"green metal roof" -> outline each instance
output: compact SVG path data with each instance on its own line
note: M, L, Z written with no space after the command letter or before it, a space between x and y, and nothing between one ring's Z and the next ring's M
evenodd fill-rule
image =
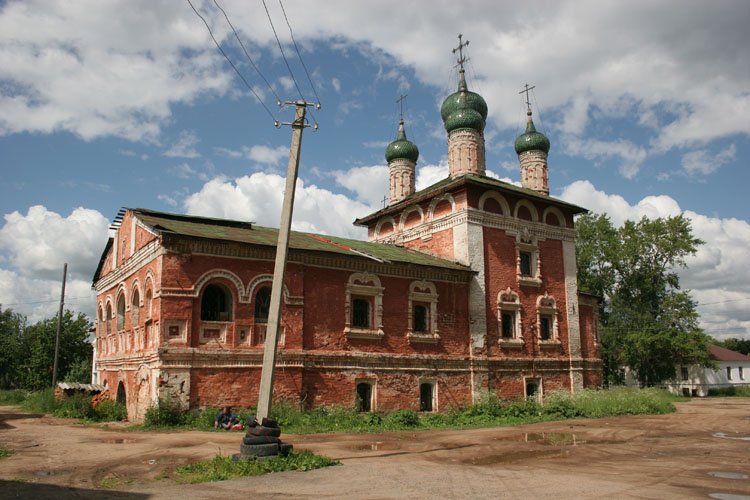
M219 240L272 247L276 247L278 238L278 229L256 226L249 222L236 221L159 212L140 208L132 210L138 219L158 232L189 237ZM374 243L345 238L292 231L289 240L289 249L330 253L370 259L383 262L410 264L465 271L472 271L469 267L421 252L393 245Z
M401 119L398 132L396 139L387 146L385 154L386 161L389 163L396 159L407 159L415 163L417 162L419 155L418 147L413 143L407 139L404 127L403 119Z
M354 221L354 224L366 226L370 222L384 215L401 211L404 207L421 202L458 187L467 184L482 185L502 191L509 192L569 210L575 214L589 212L585 208L542 194L534 190L517 186L513 184L498 180L490 177L472 174L466 174L454 178L448 177L420 191L414 193L397 203Z

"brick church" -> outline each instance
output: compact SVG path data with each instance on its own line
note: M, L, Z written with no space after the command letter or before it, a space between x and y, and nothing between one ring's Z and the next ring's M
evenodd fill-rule
M385 208L353 222L368 229L368 242L299 232L291 233L273 397L311 406L336 404L372 411L406 408L428 412L469 405L485 392L504 398L540 398L553 390L576 391L601 385L601 361L597 337L596 298L577 291L574 216L586 210L549 196L547 155L551 146L547 137L535 129L530 108L525 132L516 139L522 188L486 176L484 134L487 106L482 96L469 90L461 66L457 91L444 100L441 111L448 139L449 177L425 189L414 190L419 148L407 139L402 118L396 138L386 149L390 180L390 200ZM98 381L127 406L130 420L141 421L146 408L167 397L189 408L226 405L249 407L257 403L278 230L250 223L126 208L119 213L92 282L97 293L96 366Z

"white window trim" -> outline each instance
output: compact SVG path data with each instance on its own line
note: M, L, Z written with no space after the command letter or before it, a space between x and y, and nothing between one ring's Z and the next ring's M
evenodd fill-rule
M506 290L502 291L498 294L497 304L498 316L498 334L499 338L498 342L501 347L512 348L519 348L523 347L524 343L521 327L521 306L518 294L512 291L509 286ZM513 338L504 338L502 335L502 315L504 311L514 314Z
M183 320L172 320L170 321L166 321L162 323L163 331L163 339L167 342L176 342L183 343L187 341L187 322ZM177 326L181 334L177 337L170 337L169 332L170 327Z
M434 284L426 281L415 281L410 284L408 300L408 327L406 336L410 343L437 343L440 339L437 320L437 311L438 295ZM414 332L414 302L425 304L429 306L428 328L428 332Z
M530 235L528 229L525 228L516 235L516 252L517 276L519 285L539 287L542 283L541 272L541 261L537 238ZM522 275L521 270L521 252L529 253L531 258L530 260L531 272L531 276Z
M383 311L382 301L384 289L378 277L369 273L354 273L350 277L346 286L345 309L345 325L344 332L348 339L363 339L378 340L383 338L384 334L382 321ZM372 299L372 303L373 307L371 321L372 328L365 328L352 326L352 297L362 297Z
M539 296L536 301L537 309L536 323L537 339L540 346L550 346L555 347L561 345L559 335L558 318L556 300L546 292L543 296ZM547 340L541 340L541 316L548 316L552 318L551 331L551 338Z

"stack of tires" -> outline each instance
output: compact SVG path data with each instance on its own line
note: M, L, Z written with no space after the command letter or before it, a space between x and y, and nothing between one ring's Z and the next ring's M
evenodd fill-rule
M292 450L293 446L288 443L283 443L280 438L281 431L276 421L268 418L263 418L260 425L255 417L250 417L248 421L248 429L240 449L240 453L234 457L241 460L264 458L271 458L279 455L284 456L288 455Z

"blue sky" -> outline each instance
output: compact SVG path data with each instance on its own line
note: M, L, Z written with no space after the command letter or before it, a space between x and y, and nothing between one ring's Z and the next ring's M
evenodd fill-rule
M312 114L321 128L305 130L294 224L299 229L363 238L350 221L379 208L388 188L383 148L396 135L399 95L408 94L404 111L408 137L420 147L418 188L446 177L446 138L439 114L440 102L457 86L454 54L458 32L469 40L467 73L470 88L482 94L488 103L487 166L494 176L515 182L520 178L512 141L524 126L523 83L536 85L531 97L536 126L550 137L550 194L610 215L613 220L683 214L691 218L696 234L707 242L681 273L683 286L693 290L706 330L717 337L750 336L750 269L744 264L750 239L746 199L747 159L750 154L750 36L745 28L750 8L745 1L585 2L463 2L458 16L456 2L326 1L323 6L289 0L284 5L323 108ZM291 133L289 127L274 128L271 117L226 63L187 1L55 1L0 2L0 303L36 319L55 313L62 263L70 263L69 306L88 313L93 309L89 282L107 238L107 225L122 206L245 219L276 226ZM220 1L254 61L281 99L298 99L260 1ZM277 120L291 121L294 110L275 107L272 92L250 65L213 0L195 1L225 50ZM304 98L316 100L296 55L278 0L265 0Z

